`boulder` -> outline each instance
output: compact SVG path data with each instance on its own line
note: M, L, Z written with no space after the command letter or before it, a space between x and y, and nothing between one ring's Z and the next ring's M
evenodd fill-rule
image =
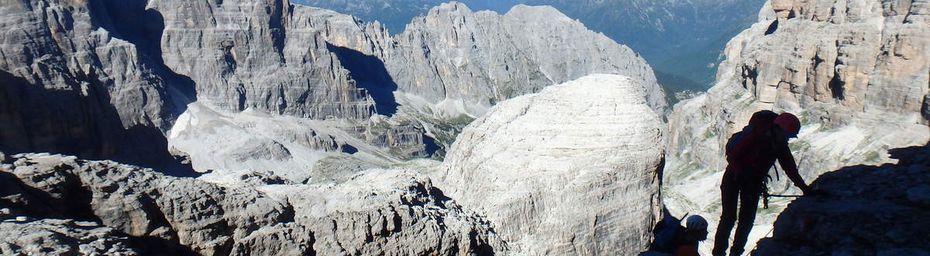
M465 129L453 146L443 165L445 183L450 196L466 208L486 217L501 236L516 251L532 255L549 254L600 254L623 255L636 253L647 247L651 239L651 229L660 212L659 179L664 159L664 132L661 120L646 102L645 93L639 80L617 75L591 75L564 84L548 87L539 93L519 97L500 103Z

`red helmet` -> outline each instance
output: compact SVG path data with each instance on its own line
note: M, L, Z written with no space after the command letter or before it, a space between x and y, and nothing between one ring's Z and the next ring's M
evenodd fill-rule
M774 120L774 124L781 128L784 131L791 137L796 137L800 129L801 124L798 118L794 115L786 112L781 114Z

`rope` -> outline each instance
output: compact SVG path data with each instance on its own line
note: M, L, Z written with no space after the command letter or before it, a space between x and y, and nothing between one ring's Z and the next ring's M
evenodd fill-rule
M766 196L770 197L787 198L799 198L804 196L802 195L784 195L770 194Z
M773 233L775 226L774 228L774 224L773 227L759 240L761 241L762 239L767 238ZM753 248L749 251L750 253L754 251L758 248L759 242L759 241L756 241L756 243Z

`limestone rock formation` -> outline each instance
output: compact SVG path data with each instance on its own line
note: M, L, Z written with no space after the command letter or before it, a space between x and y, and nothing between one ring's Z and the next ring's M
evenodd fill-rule
M366 24L343 14L289 4L286 0L112 0L90 1L41 0L3 3L0 13L3 35L0 46L0 149L12 154L0 154L0 207L26 220L0 224L0 236L20 232L59 233L48 241L29 236L0 244L2 252L59 251L63 253L240 255L276 253L294 254L355 255L484 254L510 252L510 242L531 253L616 252L643 246L658 208L657 171L661 164L663 136L658 115L665 110L664 96L647 64L629 49L587 29L550 8L519 6L506 15L472 11L457 3L443 5L413 23L409 31L392 38L378 23ZM478 185L465 178L454 189L469 206L461 206L416 168L395 168L405 159L437 150L426 134L450 145L461 128L497 103L593 72L623 74L594 76L509 103L526 105L530 124L540 125L557 110L581 126L564 121L553 126L534 126L538 135L522 133L527 138L556 140L542 155L553 159L562 174L551 176L576 182L563 191L548 191L548 174L541 175L532 198L512 197L539 209L527 218L548 224L528 226L474 203L477 197L462 189ZM181 162L208 173L197 179L168 176L147 167L167 172ZM595 206L591 212L580 214L560 199ZM464 159L474 148L463 147L452 166L476 160ZM52 154L17 154L30 151L77 154L81 157ZM515 233L524 231L534 237L516 239ZM554 241L568 243L536 251ZM498 236L494 226L506 231L506 240ZM523 144L511 153L526 151L531 144ZM555 222L564 217L571 220L567 227ZM593 142L577 138L609 138Z
M0 148L9 152L63 152L96 159L113 159L152 166L167 167L171 159L162 133L171 127L171 122L185 104L185 92L191 89L185 78L174 74L159 63L157 22L133 29L124 29L130 23L121 15L137 15L137 23L149 17L143 13L111 13L111 9L125 6L117 1L20 1L4 2L0 12L0 25L3 29L0 44L0 116Z
M240 111L252 107L272 113L319 119L333 117L353 120L366 119L371 115L371 103L364 91L355 87L337 59L327 48L325 40L315 31L316 27L300 22L299 12L285 0L195 1L164 0L150 2L146 7L163 15L165 27L160 40L165 64L176 72L189 76L197 84L198 100L208 102L222 109Z
M122 256L141 255L138 251L132 248L127 237L118 235L112 228L102 227L97 223L83 221L47 219L31 221L27 220L22 222L11 219L0 222L0 237L4 238L0 243L0 254L7 255L118 255Z
M599 73L624 75L642 81L640 85L645 88L649 104L660 112L665 109L664 95L655 81L654 74L643 59L626 46L620 45L603 35L590 31L579 22L569 18L555 9L547 6L537 7L518 5L504 15L488 12L473 12L462 3L448 3L434 8L424 17L418 18L408 25L406 30L395 37L396 57L388 57L388 67L399 86L399 90L436 102L446 99L453 100L464 100L467 105L485 104L489 106L496 102L524 94L536 92L547 86L567 82L589 74ZM444 86L422 86L437 84Z
M930 236L925 231L930 228L930 221L923 216L930 216L930 171L930 147L924 146L891 150L892 157L900 159L900 163L877 166L850 166L823 175L813 182L814 187L825 192L824 196L798 199L791 203L775 222L773 236L762 240L753 255L810 255L829 254L862 255L930 255Z
M3 8L5 35L1 46L0 75L8 86L0 87L0 115L4 121L0 130L0 148L9 152L58 152L96 159L111 159L153 167L177 164L170 154L190 156L194 169L245 171L260 169L279 171L300 169L305 177L314 161L333 153L363 151L363 158L386 162L433 154L439 146L449 146L462 127L497 102L594 72L622 74L643 80L652 107L661 113L665 108L664 96L647 64L630 49L588 29L551 8L518 6L506 15L471 11L461 3L444 4L411 24L409 31L393 37L378 23L367 24L345 14L290 4L282 0L185 1L172 0L84 1L45 0L11 4ZM270 134L235 116L249 110L280 125ZM209 119L209 123L175 125L182 112L189 119ZM213 118L212 113L233 117L228 120ZM194 147L190 138L206 138ZM173 130L170 143L163 135Z
M449 3L435 8L427 15L412 22L408 31L392 37L379 23L364 23L353 17L326 10L300 6L283 11L285 30L269 37L283 37L282 50L270 42L248 41L261 35L239 36L234 34L265 33L251 30L216 30L216 26L245 28L247 25L217 25L194 18L201 25L175 24L184 17L166 17L166 30L163 45L166 49L166 65L192 77L197 84L199 101L191 106L174 127L169 138L171 146L191 155L193 165L196 170L268 170L293 173L286 176L296 181L305 180L318 160L340 152L360 153L365 161L391 163L414 156L434 155L439 148L448 147L462 128L497 102L596 72L627 75L641 81L651 107L661 114L666 108L664 95L648 65L630 49L586 28L551 8L518 6L504 16L489 12L473 12L461 3ZM192 6L193 10L219 9L217 16L251 16L252 9L239 7L231 1L218 6ZM262 59L282 54L281 63L248 64L250 54L260 55ZM224 62L185 62L187 58L210 59L227 56L239 56ZM343 108L315 113L320 107L331 108L335 104L353 105L358 108ZM234 24L259 21L228 20ZM259 23L250 26L271 26L276 24ZM364 111L373 108L378 115ZM315 93L333 93L319 97ZM269 83L278 87L268 89Z
M651 229L660 211L659 188L659 173L662 167L664 135L662 122L646 103L643 87L637 79L613 75L591 75L565 84L548 87L539 93L519 97L500 103L465 129L453 146L443 165L445 186L453 199L491 221L494 228L515 252L533 255L544 254L633 254L648 246L651 238Z
M650 106L663 115L667 107L664 93L657 83L652 70L644 60L626 46L620 45L603 35L589 30L580 23L549 7L533 7L520 5L503 15L488 11L473 12L464 4L453 2L435 7L424 16L414 19L405 31L392 37L380 24L366 24L352 17L316 8L311 24L320 24L322 33L344 62L361 63L350 69L354 76L370 76L358 84L389 85L397 90L388 98L399 103L399 115L415 120L426 127L428 134L446 149L451 145L461 128L486 112L488 108L501 101L524 94L536 92L547 86L573 80L592 73L618 74L641 80ZM376 65L360 65L372 61Z
M343 61L362 61L346 56L351 54L383 61L384 70L392 81L377 81L385 83L393 83L403 95L397 100L423 100L431 104L453 104L457 101L464 101L466 114L478 115L497 102L521 95L536 92L546 86L570 81L592 73L619 74L642 80L647 91L648 103L660 113L667 107L663 92L655 82L654 74L645 61L630 49L586 28L583 24L569 18L552 7L544 6L535 7L519 5L503 15L488 11L474 12L462 3L452 2L434 7L424 16L415 18L404 31L392 37L379 23L363 23L356 18L326 10L298 6L297 9L307 8L309 23L322 27L321 32ZM362 75L378 75L377 69L349 70L354 72L365 71Z
M665 175L669 207L680 215L686 212L708 214L714 226L719 204L718 185L725 163L722 149L728 137L744 126L753 112L764 109L793 112L800 117L803 126L799 138L790 143L803 176L809 181L827 171L858 164L879 164L890 160L885 153L890 148L925 144L930 138L930 130L923 105L930 89L930 25L927 19L930 6L920 1L868 1L860 0L840 1L828 0L806 1L772 0L763 7L759 22L730 41L726 51L727 59L720 66L716 85L705 94L677 105L670 116L669 167ZM786 202L777 202L774 209L763 214L756 220L759 226L751 237L760 237L770 230L768 226ZM795 192L783 179L772 187L775 193Z
M12 233L31 230L48 233L58 229L63 235L51 240L25 237L4 242L0 249L15 252L29 252L35 248L87 252L123 252L218 255L246 255L270 252L288 254L413 254L436 253L446 255L504 251L506 247L480 218L465 212L451 201L426 178L418 178L413 171L393 170L373 170L336 185L223 186L194 179L168 177L147 169L104 161L86 161L58 155L38 154L18 154L6 159L0 169L0 180L3 186L0 208L11 209L13 215L30 217L26 223L0 223L0 233L5 239L15 237ZM127 248L126 239L133 241Z

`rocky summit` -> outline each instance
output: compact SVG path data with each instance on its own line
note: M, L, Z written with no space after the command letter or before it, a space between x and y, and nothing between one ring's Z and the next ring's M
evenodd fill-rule
M660 118L646 104L642 87L634 78L610 75L592 75L565 84L548 87L538 94L522 96L499 104L465 129L450 151L443 166L448 193L465 207L475 211L495 225L495 230L515 251L533 255L558 254L633 254L647 247L651 239L650 231L660 212L659 176L664 158L664 149L655 146L664 143L664 129Z

